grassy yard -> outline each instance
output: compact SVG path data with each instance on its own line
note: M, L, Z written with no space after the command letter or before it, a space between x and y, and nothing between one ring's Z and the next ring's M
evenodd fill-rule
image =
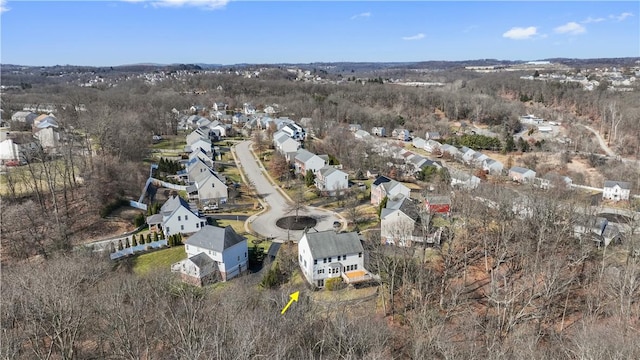
M161 150L183 150L186 145L186 136L177 136L172 139L165 139L151 146L152 149Z
M173 248L164 249L145 254L140 255L133 260L133 269L136 274L141 275L145 274L155 269L169 269L172 264L186 258L186 253L183 246L171 247Z
M256 245L265 252L267 251L272 241L262 241L258 244L256 244L252 241L259 239L252 234L245 233L244 221L229 220L215 220L215 225L221 227L231 226L238 234L241 234L247 238L248 242L248 247L252 248Z

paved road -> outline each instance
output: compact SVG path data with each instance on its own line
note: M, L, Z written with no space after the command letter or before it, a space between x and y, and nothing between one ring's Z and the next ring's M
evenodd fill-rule
M257 161L250 149L251 141L242 141L235 148L235 152L238 163L238 167L242 169L246 177L246 181L255 185L255 188L261 199L267 206L267 210L259 214L252 216L247 220L247 224L252 230L260 235L273 238L280 241L291 240L297 241L302 235L302 231L287 231L276 226L276 221L283 216L290 216L294 214L287 211L290 202L270 180L264 168L261 163ZM341 221L344 225L344 221L335 213L324 209L313 207L306 207L304 211L300 211L298 215L304 215L313 217L318 222L315 228L319 231L332 230L334 221Z

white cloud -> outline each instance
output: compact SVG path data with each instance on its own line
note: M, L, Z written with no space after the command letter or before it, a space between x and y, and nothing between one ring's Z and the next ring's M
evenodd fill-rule
M520 27L514 27L502 34L503 37L515 40L520 40L529 39L537 34L537 28L532 26L526 28Z
M588 18L582 21L581 22L585 24L593 23L597 23L605 21L606 19L601 17L599 18L588 17Z
M609 15L609 18L614 19L618 21L624 21L626 18L634 16L633 15L633 14L629 12L625 12L618 15Z
M228 0L153 0L149 2L155 7L177 7L188 6L197 7L210 10L222 8L230 1ZM132 0L126 0L131 1Z
M420 33L417 34L412 36L402 37L403 40L411 41L414 40L419 40L424 38L426 34Z
M369 18L372 14L369 12L364 12L359 14L358 14L351 17L351 21L352 20L360 18Z
M7 1L5 0L0 0L0 13L3 13L8 11L11 10L7 7L6 6Z
M568 23L563 25L555 28L554 30L556 33L565 34L569 34L574 35L581 34L586 32L586 28L583 26L575 22L570 22Z

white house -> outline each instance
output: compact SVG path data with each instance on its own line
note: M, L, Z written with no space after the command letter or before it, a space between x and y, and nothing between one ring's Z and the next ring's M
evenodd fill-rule
M466 172L460 171L453 168L448 168L451 181L451 187L460 187L468 189L474 189L478 187L480 183L480 178L477 177Z
M625 200L629 200L631 187L630 183L621 181L605 181L603 189L603 198L616 201Z
M205 140L209 140L209 136L208 129L204 128L198 128L186 135L186 141L187 145L190 145L201 139Z
M311 170L314 174L321 168L326 165L326 161L319 156L308 151L304 149L299 149L296 156L294 158L294 165L296 173L305 175L308 170Z
M194 179L194 185L187 188L187 191L190 199L197 199L202 203L209 203L211 202L219 204L226 203L228 196L228 188L223 179L221 179L217 173L210 169L207 170L196 175Z
M571 187L572 183L572 179L566 176L562 176L554 172L549 172L539 179L539 186L543 189L548 189L556 187L563 188L567 189Z
M424 150L431 153L439 151L442 145L438 142L434 140L430 139L428 140L426 140L424 146Z
M387 136L386 135L386 132L384 127L373 127L371 133L376 136L383 137Z
M409 130L397 128L392 131L392 137L399 139L397 140L405 141L409 141L411 138Z
M274 146L277 151L284 154L297 151L301 147L300 143L292 138L286 133L282 131L277 131L279 132L274 133L273 138Z
M354 232L346 233L337 233L332 230L318 232L305 232L298 243L298 256L300 268L306 279L310 284L321 288L325 286L325 280L333 278L341 278L344 282L351 284L369 280L373 278L364 266L364 250L358 234Z
M529 182L533 182L536 176L536 172L530 169L514 166L509 171L509 178L514 181L522 183Z
M148 217L147 220L150 230L163 233L165 237L176 234L187 234L197 232L206 224L206 220L200 217L190 209L190 205L180 196L174 195L167 200L160 209L159 213Z
M315 185L321 192L326 193L331 196L334 196L341 192L345 191L348 187L348 174L331 166L325 166L316 171L315 181Z
M227 281L245 272L248 267L248 244L246 238L236 233L230 225L225 228L207 225L185 240L185 248L188 258L172 265L172 271L181 273L183 280L200 286L208 284L217 280Z
M210 140L208 139L199 139L185 146L185 152L189 153L195 151L199 149L203 149L206 153L210 153L212 149L212 145Z
M412 143L413 147L420 149L425 149L426 142L425 139L423 139L419 137L415 137L414 139L413 137Z
M498 175L502 174L503 168L504 168L502 163L496 160L489 158L487 158L483 160L482 165L482 169L487 173L493 175Z
M427 238L429 227L430 218L427 212L420 210L420 205L409 198L400 198L402 199L388 201L386 206L381 212L381 240L384 244L402 246L411 246L415 243L424 243Z
M288 135L295 140L304 140L306 136L305 130L299 125L294 122L293 122L285 124L281 127L281 131L285 132Z
M410 191L408 187L401 183L395 180L389 178L385 176L378 176L371 186L371 204L377 206L379 205L382 200L386 197L390 200L406 197L409 197Z

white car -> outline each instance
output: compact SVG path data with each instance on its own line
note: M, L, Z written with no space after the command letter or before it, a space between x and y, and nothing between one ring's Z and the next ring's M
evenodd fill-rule
M218 205L216 204L209 204L211 205L207 205L203 207L204 212L205 211L216 210L218 209Z

